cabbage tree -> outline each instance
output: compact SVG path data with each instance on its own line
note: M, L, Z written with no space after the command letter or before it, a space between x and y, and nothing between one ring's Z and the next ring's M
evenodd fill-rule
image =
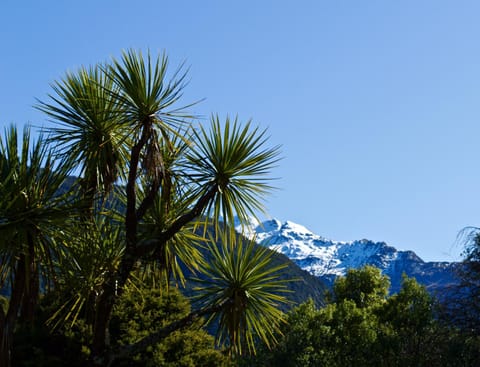
M208 127L195 124L194 116L187 111L192 104L182 104L181 100L187 76L182 67L169 74L167 55L152 57L149 52L145 57L139 52L127 51L120 59L67 75L62 82L54 84L54 92L47 102L40 102L39 108L48 114L53 123L49 131L51 144L56 145L69 169L80 172L90 199L95 201L91 208L96 208L108 202L114 184L122 190L119 201L123 203L115 220L122 228L123 252L116 267L105 278L95 302L94 336L92 346L92 359L94 364L106 364L107 332L112 309L122 291L137 270L153 264L182 279L177 262L182 261L192 268L197 268L201 261L190 237L201 234L194 228L212 223L217 231L224 225L233 225L233 216L237 215L242 219L262 211L264 195L271 190L269 175L278 158L278 147L268 147L266 132L248 123L244 125L237 121L213 116Z
M30 141L30 128L24 128L23 135L19 136L16 128L12 126L6 130L3 138L0 142L0 289L9 289L10 295L7 310L0 309L0 365L8 367L12 336L19 317L25 321L32 321L41 285L48 287L54 279L55 268L54 264L58 254L58 239L64 229L70 227L72 216L76 213L77 205L62 192L62 187L69 171L55 165L54 159L40 139L35 142Z

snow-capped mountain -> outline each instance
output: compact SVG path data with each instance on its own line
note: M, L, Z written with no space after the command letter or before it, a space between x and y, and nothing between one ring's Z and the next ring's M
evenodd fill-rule
M365 239L347 242L329 240L313 233L303 226L289 221L284 222L274 219L260 223L252 218L250 223L243 226L237 225L236 230L249 237L255 236L257 242L287 256L303 269L331 283L337 276L345 275L349 268L359 268L365 265L373 265L381 269L383 273L389 276L391 281L391 291L396 292L400 287L403 273L410 277L414 277L432 291L442 291L447 287L455 283L455 269L458 264L446 262L425 262L412 251L399 251L383 242L376 242Z

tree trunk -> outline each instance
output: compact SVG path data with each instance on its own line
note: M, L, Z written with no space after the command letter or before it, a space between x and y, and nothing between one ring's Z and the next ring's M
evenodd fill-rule
M135 253L137 230L136 201L136 183L139 160L141 151L148 139L147 131L144 127L140 140L132 148L130 159L130 165L126 187L126 195L127 199L125 220L126 240L125 252L120 263L119 270L112 274L103 287L103 292L100 296L97 305L94 328L94 333L92 347L92 366L98 366L105 365L107 362L106 352L108 347L107 339L108 335L108 324L115 301L117 289L122 289L126 282L136 260Z
M147 142L152 122L149 118L144 123L141 139L132 148L130 158L130 165L126 187L126 196L127 200L125 218L126 247L118 269L111 277L103 287L103 292L98 301L95 319L92 349L92 366L108 365L110 357L106 354L109 348L108 341L108 326L112 310L117 296L121 294L124 286L129 278L137 260L144 254L147 248L139 249L137 234L138 222L152 205L161 183L161 177L157 176L153 177L150 188L137 209L136 180L141 152ZM177 219L163 235L160 241L163 245L185 225L199 215L216 193L218 187L214 186L198 200L192 209Z
M23 296L25 291L26 271L26 262L25 255L21 255L17 263L17 267L15 271L12 287L12 291L8 306L8 310L6 314L2 310L0 313L0 327L1 332L0 339L0 366L5 367L11 367L11 356L12 342L15 325L16 324L21 306Z
M20 319L25 322L31 325L33 324L35 311L38 302L39 288L39 271L37 263L35 261L35 249L32 236L28 233L28 257L26 257L26 262L28 259L28 264L25 262L26 270L25 288L22 300Z
M107 354L109 347L108 327L113 307L118 296L121 294L125 284L132 269L135 261L134 255L130 254L130 255L125 254L120 265L120 271L108 281L103 287L103 292L98 301L95 318L92 348L92 366L102 366L107 364L108 360Z
M103 293L98 299L93 332L93 336L91 360L92 366L101 366L105 365L107 343L108 325L114 302L113 298L115 293L109 291L108 285L103 287Z
M11 339L10 335L11 333L9 329L6 324L6 316L3 310L0 307L0 329L2 334L0 336L0 366L4 366L9 367L10 365L10 359Z

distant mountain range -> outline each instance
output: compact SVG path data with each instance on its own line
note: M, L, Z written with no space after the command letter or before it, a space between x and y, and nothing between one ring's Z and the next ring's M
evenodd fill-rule
M399 251L383 242L376 242L364 239L348 242L330 240L313 233L303 226L289 221L282 222L276 219L268 220L260 223L251 218L250 223L244 226L237 225L236 230L249 237L255 236L258 243L287 256L301 268L316 276L331 285L337 276L345 275L349 268L359 268L366 265L372 265L381 269L384 274L390 276L391 286L390 291L395 294L400 288L403 274L414 278L420 283L426 286L429 291L440 295L453 287L457 282L456 273L460 265L459 263L443 262L425 262L412 251Z

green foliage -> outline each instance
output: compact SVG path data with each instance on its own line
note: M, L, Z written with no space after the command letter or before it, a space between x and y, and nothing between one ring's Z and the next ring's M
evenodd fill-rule
M390 297L386 297L385 290L388 284L378 270L367 267L362 269L348 272L345 278L338 279L333 289L332 302L325 307L317 309L312 300L300 305L289 312L287 316L287 323L283 328L283 337L279 338L279 343L271 352L264 347L257 357L243 360L245 366L321 366L336 367L359 366L391 366L395 367L418 366L474 366L478 364L479 338L466 337L453 327L440 324L435 317L435 303L424 287L420 285L413 279L405 277L400 292Z
M110 335L118 346L133 344L140 339L185 316L190 312L190 305L177 289L172 287L168 290L148 289L145 285L141 288L129 288L122 296L113 313L110 328ZM143 353L117 361L115 365L122 366L180 366L184 367L205 366L224 366L228 364L228 358L219 351L214 348L214 338L200 328L200 321L184 329L178 330L169 335L160 342L149 347Z
M468 235L465 242L465 247L463 255L464 259L458 270L458 274L461 281L460 285L456 287L455 292L456 303L452 305L448 305L448 317L454 320L465 332L469 332L480 337L480 325L478 321L480 318L480 229L476 228L468 228Z
M353 300L358 307L362 308L382 303L385 299L388 293L390 282L387 276L382 275L380 270L372 266L366 266L360 269L349 269L346 276L338 278L334 283L333 292L334 299L338 302L345 300Z
M319 323L318 317L319 313L311 299L290 310L287 316L287 322L282 329L283 337L280 338L279 343L272 351L266 348L262 348L257 358L252 358L245 363L246 366L283 366L287 367L302 366L309 367L320 366L321 361L331 361L331 356L327 356L321 347L324 343L324 338L330 333L330 329L326 326Z
M82 367L87 365L90 351L88 346L92 336L92 331L91 326L86 323L84 319L78 319L73 326L62 325L54 330L47 326L47 319L60 305L58 294L51 293L41 299L36 312L36 318L33 325L21 324L16 330L14 340L14 347L12 351L12 362L14 366L25 367L35 366L46 367Z
M123 52L121 60L113 59L112 63L101 68L113 82L118 89L114 89L111 94L112 99L120 103L122 119L128 124L136 129L152 117L157 128L161 131L162 135L172 127L183 123L192 117L186 110L192 104L180 107L176 106L183 94L187 75L181 66L173 73L172 77L168 80L168 56L164 53L158 57L154 57L148 52L145 58L141 52L131 50ZM150 135L153 142L156 135Z
M61 243L56 244L59 255L55 260L58 279L56 283L55 292L58 297L57 307L52 313L47 323L54 329L64 324L73 326L79 317L91 322L94 310L93 301L101 291L102 287L109 275L116 271L124 251L124 236L120 227L106 217L95 217L90 221L83 221L77 224L66 232Z
M174 288L166 290L155 288L149 289L145 286L138 288L132 286L125 290L114 310L110 327L110 333L113 339L120 344L129 344L148 334L154 330L163 326L188 314L190 310L190 306L187 300Z
M182 168L185 163L185 153L189 147L188 137L170 133L169 144L160 146L160 151L163 167L164 185L160 187L158 194L153 200L152 205L146 213L138 228L139 232L140 242L161 238L165 230L171 226L179 216L186 212L192 203L187 174ZM198 270L199 263L203 260L199 243L205 239L195 232L195 223L188 223L174 234L168 241L157 246L144 256L147 261L141 262L142 270L141 275L142 279L149 278L158 284L162 281L164 286L168 286L172 279L181 283L182 287L186 285L184 273L185 268L191 271ZM139 197L142 201L148 193L142 188L139 192Z
M232 364L229 358L213 347L214 341L212 336L201 330L187 330L182 332L175 332L168 336L164 342L160 343L157 347L155 362L155 366L176 367L198 367L196 366L211 367L230 366Z
M54 94L49 95L51 102L39 102L38 109L46 113L58 125L46 129L49 135L48 142L54 145L58 154L66 167L76 167L83 177L82 184L83 190L91 196L96 195L96 189L110 191L118 177L123 175L127 160L128 129L120 120L121 115L118 101L111 98L111 93L115 93L118 89L113 82L103 70L97 67L80 68L76 73L68 73L62 80L55 82L52 86Z
M323 280L302 269L286 256L276 251L267 248L269 255L269 261L268 268L284 267L282 270L276 273L276 279L284 281L285 291L279 293L286 298L287 302L283 303L278 303L277 307L284 312L291 310L293 306L298 305L312 299L317 307L325 305L325 294L328 287ZM198 296L198 292L194 289L199 285L192 281L187 281L181 292L190 297ZM208 246L204 246L204 241L201 241L199 248L202 253L203 261L209 263L214 259ZM186 268L185 273L186 278L192 280L196 277L202 277L202 274L198 272L194 274ZM200 228L196 232L202 233L204 229ZM266 248L263 245L253 245L256 247L261 247ZM215 239L215 233L210 235ZM220 241L216 245L221 246Z
M71 224L71 219L80 207L81 203L73 203L67 194L62 195L58 192L68 173L68 169L57 167L51 153L42 143L41 138L36 142L31 141L29 128L25 128L21 137L15 127L11 126L0 140L0 289L10 289L8 308L0 308L0 365L8 366L13 333L18 320L33 323L34 312L39 296L41 280L50 285L55 278L55 269L54 261L58 256L56 244L63 229Z
M409 278L404 275L401 290L396 294L390 297L382 309L380 317L388 321L396 330L401 331L406 335L413 336L426 330L434 321L434 301L424 286L420 285L414 278Z
M63 325L53 331L45 325L46 317L59 305L58 298L52 297L44 298L38 311L38 318L33 328L18 328L15 337L14 361L16 366L49 366L60 367L67 366L78 367L87 365L90 353L89 342L92 336L92 328L82 319L78 319L73 326ZM168 291L150 288L145 285L141 288L130 288L123 294L115 308L110 327L110 335L116 347L126 346L191 312L189 302L173 287ZM144 352L115 361L113 366L176 366L193 367L198 366L211 367L229 366L231 362L226 355L214 347L214 338L201 329L201 319L197 322L185 329L175 331L160 342L149 347Z
M8 309L8 298L2 295L0 295L0 312L6 313Z
M266 132L251 126L251 122L247 122L243 128L237 118L233 122L227 117L223 124L218 116L211 116L211 132L202 127L193 133L197 144L186 156L196 181L199 185L194 192L196 197L200 197L213 188L216 188L215 196L206 209L206 218L216 218L216 231L219 232L219 223L225 221L233 226L235 213L243 223L248 222L248 216L264 210L262 200L272 189L268 182L272 179L267 177L272 167L278 160L279 147L265 148Z
M237 119L221 121L218 117L212 117L210 127L193 125L193 117L187 110L191 105L179 105L185 85L186 75L181 66L170 75L166 54L155 57L131 50L107 64L99 64L68 74L59 82L53 83L53 92L46 102L39 102L38 108L52 120L47 143L55 149L63 168L81 173L79 197L88 202L89 210L82 213L80 228L64 228L54 264L59 283L54 284L62 302L51 319L51 326L73 325L83 317L93 329L92 356L95 363L105 364L107 360L106 332L111 314L123 290L145 280L167 291L171 278L185 284L184 269L198 270L204 262L199 246L199 238L196 232L201 219L211 220L219 228L221 222L231 226L235 214L245 221L248 215L263 210L263 197L271 190L269 174L278 159L278 147L268 149L266 132L247 123L243 126ZM279 289L282 282L270 280L260 283L254 271L245 275L245 281L257 284L258 288L248 288L256 301L251 306L232 308L226 302L221 311L238 320L246 320L247 326L238 321L229 325L229 334L235 346L237 339L248 340L249 349L254 345L251 330L268 342L280 314L272 309L284 299L277 294L269 296L267 291ZM203 306L219 308L219 304L211 298L212 304ZM164 313L161 325L172 320ZM255 254L253 258L261 264L263 260ZM210 269L219 274L227 269ZM244 311L248 315L233 315ZM111 201L123 204L117 207ZM116 184L122 185L115 191Z
M285 268L285 264L273 267L269 266L272 254L267 248L256 246L254 239L247 240L241 235L225 231L220 234L220 246L212 239L208 247L212 259L200 269L204 277L195 279L200 285L194 289L200 293L196 300L204 307L208 305L220 306L219 311L213 313L208 322L218 320L218 326L217 339L220 344L226 343L230 346L230 351L236 354L243 354L245 349L249 352L255 353L255 345L258 339L270 346L276 343L276 333L284 320L284 316L278 305L287 301L282 293L286 291L285 281L277 278L277 273Z
M72 216L75 207L70 203L65 195L58 195L58 191L65 179L68 172L56 166L51 154L42 143L41 138L35 142L30 141L30 128L25 128L21 137L15 127L11 126L0 141L0 288L8 286L20 255L26 257L27 262L41 264L44 271L53 271L52 267L55 248L55 239L64 227L68 226L68 221ZM27 267L25 277L29 278L34 276L32 269Z
M374 347L377 336L377 322L376 318L369 309L364 307L360 308L353 300L344 300L336 304L329 305L320 312L319 317L320 323L328 328L330 332L327 336L322 338L334 351L332 359L337 366L348 366L352 365L361 366L371 366L376 364Z

